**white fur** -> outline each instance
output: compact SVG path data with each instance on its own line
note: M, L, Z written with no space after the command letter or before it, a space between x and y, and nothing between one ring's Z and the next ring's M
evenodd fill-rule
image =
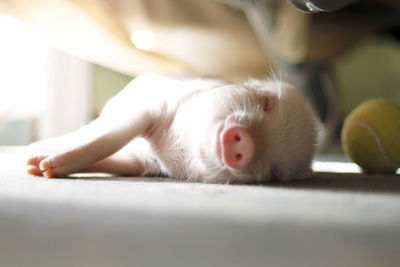
M211 79L171 80L167 78L150 76L146 82L151 84L158 80L148 100L156 102L154 97L157 93L163 104L154 113L159 112L155 130L147 138L151 144L154 153L150 156L156 158L150 162L157 162L159 166L147 166L160 172L154 174L163 175L196 181L202 181L222 183L229 182L241 183L270 181L273 174L276 180L288 180L296 178L301 178L310 171L310 163L315 150L316 136L316 126L314 117L309 107L296 89L278 80L250 80L243 84L235 85L229 84L225 81ZM235 119L236 123L249 128L257 144L257 152L249 167L244 170L236 171L220 164L213 153L213 136L208 136L214 134L216 126L231 115ZM263 111L260 103L263 96L272 96L277 98L276 106L269 112ZM145 90L144 87L135 90Z

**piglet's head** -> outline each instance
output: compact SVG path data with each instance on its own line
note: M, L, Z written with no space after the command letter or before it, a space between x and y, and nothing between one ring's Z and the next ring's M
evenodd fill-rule
M315 122L313 114L298 91L293 87L283 83L273 82L253 82L244 86L245 90L236 90L238 98L235 94L230 99L236 105L232 114L227 116L218 135L218 155L222 164L230 174L225 176L229 182L254 182L285 181L301 177L309 171L309 167L315 146Z

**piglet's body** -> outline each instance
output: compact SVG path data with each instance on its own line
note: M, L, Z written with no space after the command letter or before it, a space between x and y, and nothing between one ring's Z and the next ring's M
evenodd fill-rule
M153 74L139 76L107 103L100 117L88 125L71 134L39 142L31 145L33 154L28 161L28 174L49 177L63 177L76 172L105 172L119 175L140 176L165 176L194 181L201 181L219 183L234 182L238 183L257 182L266 182L272 180L287 180L304 177L310 170L310 163L315 149L316 137L316 124L313 114L297 90L287 84L272 80L263 81L251 80L243 84L232 84L224 80L185 75L162 76Z

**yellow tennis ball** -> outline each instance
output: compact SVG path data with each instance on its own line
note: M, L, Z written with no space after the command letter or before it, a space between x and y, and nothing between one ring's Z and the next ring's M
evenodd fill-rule
M344 152L356 163L367 172L374 173L394 173L400 166L400 107L382 99L373 99L365 102L361 104L352 111L344 121L341 137L342 145Z

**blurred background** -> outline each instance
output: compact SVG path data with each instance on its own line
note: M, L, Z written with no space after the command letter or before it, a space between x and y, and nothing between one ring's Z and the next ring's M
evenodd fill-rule
M399 266L400 257L400 184L398 175L366 175L354 164L343 162L339 136L343 119L359 102L376 97L383 97L400 104L400 1L393 0L0 0L0 266L186 266L386 266ZM236 82L246 81L249 77L264 78L274 75L294 83L312 105L325 126L324 153L316 156L313 179L267 185L220 185L182 182L163 178L86 176L79 174L79 179L32 179L21 166L25 160L24 147L11 147L73 131L97 117L106 101L121 90L131 79L148 72L195 72L206 75L221 76Z
M126 85L133 78L146 72L194 72L206 75L220 76L236 82L245 81L250 77L265 78L273 74L295 84L312 104L317 114L326 126L325 151L340 153L339 134L342 120L358 103L371 98L383 97L400 104L400 3L396 1L334 1L344 5L326 9L331 12L307 13L294 6L302 7L300 3L307 2L308 11L320 11L315 5L326 1L250 0L165 0L161 1L153 0L0 0L0 145L25 145L31 142L73 131L98 116L104 103Z

